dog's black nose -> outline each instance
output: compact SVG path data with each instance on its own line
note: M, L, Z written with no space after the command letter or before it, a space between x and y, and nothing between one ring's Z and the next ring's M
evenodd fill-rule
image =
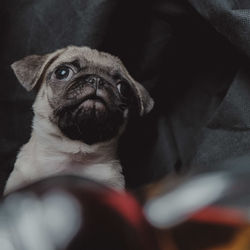
M85 83L87 83L93 86L95 87L93 88L97 88L96 89L104 85L105 84L105 80L101 77L97 75L87 75L84 79Z

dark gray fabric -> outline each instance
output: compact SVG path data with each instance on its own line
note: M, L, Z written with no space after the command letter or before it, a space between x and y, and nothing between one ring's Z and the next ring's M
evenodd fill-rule
M9 66L14 61L26 55L35 53L40 54L52 51L70 44L85 45L112 53L120 57L133 76L149 90L156 102L155 110L143 119L138 118L134 123L130 123L128 130L121 141L120 152L128 187L135 187L155 180L168 173L179 172L192 168L209 168L221 161L249 153L250 147L250 113L250 80L249 69L250 43L250 3L246 0L154 0L150 1L134 0L125 1L113 0L2 0L0 4L0 48L1 52L0 63L1 78L0 105L1 112L0 135L0 182L2 187L12 167L18 148L28 140L31 129L31 104L34 98L34 94L27 93L16 80Z

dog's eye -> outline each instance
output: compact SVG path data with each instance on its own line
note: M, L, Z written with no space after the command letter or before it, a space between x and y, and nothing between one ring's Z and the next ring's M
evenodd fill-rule
M122 97L127 98L129 95L129 87L127 82L121 80L121 82L120 80L117 84L117 88Z
M70 67L66 66L61 66L57 68L54 73L55 74L55 78L59 80L68 80L72 78L74 72L73 71Z

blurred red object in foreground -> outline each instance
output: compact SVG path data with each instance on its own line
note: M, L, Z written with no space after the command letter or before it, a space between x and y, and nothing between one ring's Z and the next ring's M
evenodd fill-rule
M249 196L248 179L245 174L239 178L223 173L215 173L196 176L183 181L170 189L166 189L167 182L160 186L154 185L150 187L149 191L145 189L137 194L140 200L144 200L144 206L140 205L131 194L124 192L118 192L90 180L71 176L49 178L12 193L3 199L0 208L0 248L6 250L76 250L80 249L95 250L214 250L250 250L250 231L249 200L245 199Z
M213 207L207 207L196 213L187 220L179 224L168 229L155 229L159 244L161 250L227 250L248 250L250 246L250 225L238 209L230 209L212 206ZM171 248L169 248L169 241L171 241Z
M143 197L145 202L144 209L147 220L154 226L161 250L246 250L250 249L250 185L249 181L250 175L249 167L246 168L235 171L218 171L210 172L194 175L184 179L180 179L164 180L160 183L151 186ZM172 248L167 247L171 239ZM174 185L170 184L171 180Z

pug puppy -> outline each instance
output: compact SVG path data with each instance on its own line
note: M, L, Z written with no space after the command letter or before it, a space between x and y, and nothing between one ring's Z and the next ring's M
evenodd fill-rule
M67 174L82 176L102 182L114 188L123 189L125 184L121 166L116 154L117 148L117 141L124 130L130 114L137 113L142 116L147 113L153 108L154 102L144 87L133 79L119 59L109 54L85 47L70 46L45 55L32 55L15 62L11 66L18 80L28 91L36 89L37 93L33 108L34 114L31 138L20 150L13 170L7 182L4 193L7 193L35 181L49 176Z

